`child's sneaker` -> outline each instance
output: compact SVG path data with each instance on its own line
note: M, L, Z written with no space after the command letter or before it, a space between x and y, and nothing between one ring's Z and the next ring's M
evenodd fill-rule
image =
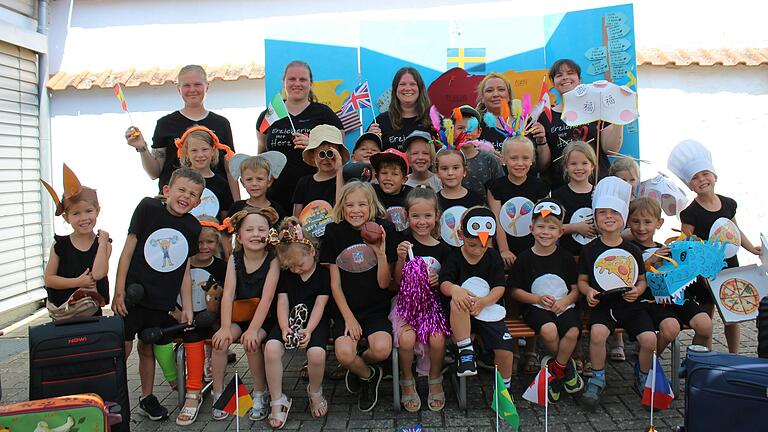
M378 399L378 393L383 374L380 366L376 365L372 367L372 374L367 380L363 379L360 380L361 385L358 397L358 407L361 412L370 412L376 406Z
M361 385L361 381L359 377L348 370L346 370L345 377L345 387L349 393L356 394L360 392Z
M599 402L600 396L605 389L606 383L604 379L591 378L588 382L586 387L586 391L582 394L581 399L582 403L589 409L594 410L597 406Z
M475 354L473 350L468 349L464 349L459 351L457 369L457 376L462 377L473 376L477 375L477 372L475 358Z
M157 398L152 393L139 401L138 413L143 415L154 421L165 420L168 416L168 410L160 404Z
M574 360L570 359L565 369L565 376L563 380L563 384L566 392L570 394L576 393L583 389L584 385L584 382L582 378L576 371L576 365Z
M647 374L642 374L644 373L639 372L639 367L635 375L633 388L636 393L642 398L645 388L647 378Z
M561 393L563 389L563 385L562 380L555 378L551 378L553 379L549 382L547 395L549 403L555 403L559 401Z

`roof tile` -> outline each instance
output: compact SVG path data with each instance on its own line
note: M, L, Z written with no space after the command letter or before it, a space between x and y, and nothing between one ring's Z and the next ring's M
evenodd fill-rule
M746 48L732 49L728 48L712 49L676 49L664 50L656 48L637 49L637 64L655 66L687 66L691 65L706 66L720 65L725 66L735 66L739 65L752 66L758 66L768 64L768 48Z

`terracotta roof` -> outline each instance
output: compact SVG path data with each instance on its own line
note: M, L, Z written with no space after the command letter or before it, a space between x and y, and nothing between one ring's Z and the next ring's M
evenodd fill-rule
M717 65L728 66L744 65L749 66L758 66L768 64L768 48L712 49L675 49L665 50L653 48L641 49L637 49L637 65L664 66L686 66L690 65L709 66Z
M112 88L117 81L126 87L135 87L146 84L153 86L161 86L167 83L175 83L181 65L169 69L154 68L146 70L138 70L132 69L121 71L108 70L97 72L85 71L78 73L57 72L49 77L47 87L51 90L57 91L72 87L77 89L104 88ZM265 75L263 64L250 63L234 65L227 64L219 66L202 66L206 69L209 81L221 80L226 81L234 81L241 78L252 79L263 79Z

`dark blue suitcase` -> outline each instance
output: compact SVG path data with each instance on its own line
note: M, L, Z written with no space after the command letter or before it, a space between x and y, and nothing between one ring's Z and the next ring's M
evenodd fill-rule
M768 359L757 358L738 355L697 350L696 347L689 347L680 375L686 378L685 409L685 432L712 431L768 431L765 414L768 410Z

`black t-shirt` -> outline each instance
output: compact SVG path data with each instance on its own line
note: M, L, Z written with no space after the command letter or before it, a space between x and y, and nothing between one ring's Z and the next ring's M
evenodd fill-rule
M438 238L438 244L433 246L428 246L418 241L413 236L409 229L405 234L403 240L410 242L412 245L412 251L415 257L421 257L426 263L430 274L433 272L439 276L443 265L446 261L447 257L452 253L453 248L442 240ZM449 307L448 302L451 299L440 292L439 286L434 289L440 296L442 305L447 309Z
M680 217L681 223L694 226L693 234L704 240L707 240L711 237L718 237L718 228L724 223L731 221L735 218L737 207L736 201L731 198L723 196L718 194L721 204L721 208L717 211L712 212L705 209L695 200L686 208L680 213ZM738 257L735 255L726 259L727 268L738 267L739 265ZM728 220L719 221L724 218ZM725 238L720 239L725 241Z
M424 130L426 126L418 124L418 117L401 118L401 128L397 130L393 128L391 121L389 117L389 112L381 112L376 118L376 122L378 123L382 133L382 140L383 146L382 151L392 148L405 152L404 142L406 137L416 130Z
M569 224L573 224L584 220L593 218L592 201L592 191L585 193L579 193L575 192L566 184L552 191L551 197L562 204L566 213L564 223ZM584 245L590 242L593 238L588 238L577 233L571 233L562 235L559 241L559 245L563 247L575 256L579 256Z
M437 194L438 198L438 206L441 212L440 222L440 231L442 240L452 247L456 247L460 246L462 242L458 237L457 232L461 227L461 219L463 215L463 210L460 214L451 209L454 207L463 207L466 209L476 206L485 205L485 199L484 199L471 190L467 189L467 193L462 197L454 199L445 198L442 194L442 191Z
M206 117L198 121L190 120L179 111L175 111L161 118L157 122L152 140L152 148L166 148L166 157L158 181L159 190L169 182L171 175L175 169L179 168L180 164L175 143L175 138L180 138L187 129L194 125L204 126L212 130L217 136L220 142L228 146L235 151L230 123L225 117L209 111ZM224 163L226 152L219 149L219 162L213 171L221 175L226 179L227 175ZM232 199L230 191L230 199Z
M268 250L265 259L258 269L250 273L247 272L244 260L244 252L240 250L233 253L235 268L237 279L235 289L235 300L242 300L262 297L264 285L269 271L271 262L275 257L272 251Z
M503 261L498 251L492 248L488 248L481 259L474 265L467 262L460 248L455 248L448 256L442 266L439 277L440 284L447 281L460 286L468 279L472 277L478 277L488 282L491 289L500 286L505 287L504 266ZM503 296L497 303L502 303Z
M325 228L332 220L332 210L335 204L336 194L336 177L319 182L315 180L312 173L299 179L294 192L291 208L293 210L293 204L301 204L303 208L299 218L304 227L312 233L315 237L320 238L324 236Z
M370 317L387 317L390 310L390 301L393 293L387 289L380 289L377 276L378 261L372 248L364 243L358 230L345 221L337 223L332 223L326 226L326 234L320 249L320 262L324 264L334 264L338 266L341 277L341 287L349 308L358 320ZM386 251L387 261L393 264L397 259L397 241L395 228L390 222L378 218L374 221L384 227L386 234Z
M290 119L286 118L281 119L272 124L266 132L266 150L271 151L278 151L286 155L287 163L279 178L275 180L270 188L269 200L277 200L283 208L291 208L291 198L297 185L297 180L303 176L313 173L317 170L305 163L302 158L302 150L294 148L291 121L297 133L308 135L312 128L318 125L325 124L332 125L343 131L343 126L337 115L327 106L321 103L312 102L298 115L290 115ZM260 125L266 113L266 109L258 116L257 125Z
M493 146L495 150L501 152L503 143L507 137L502 133L497 130L497 129L486 126L483 126L481 133L478 139L483 140L490 142Z
M198 241L201 228L198 220L190 214L175 216L170 213L163 202L154 198L144 198L136 208L131 219L128 232L136 236L137 242L128 270L125 283L126 287L133 283L138 283L144 287L144 296L140 304L146 308L167 311L173 309L180 290L188 258L198 253Z
M572 127L564 123L561 118L562 113L552 110L552 121L550 122L546 115L542 114L538 120L543 126L545 130L547 143L550 149L551 155L551 162L546 174L553 190L565 184L566 183L563 177L562 160L560 158L566 146L572 141L578 140L587 142L595 149L597 142L597 121L588 124ZM610 162L606 154L601 147L598 157L598 169L599 179L605 178L608 174L610 166Z
M232 205L233 199L227 178L220 175L215 172L212 177L205 177L205 188L201 196L201 201L199 205L190 211L190 214L197 217L204 215L214 217L220 221L228 214L227 212Z
M230 216L241 210L245 209L245 207L250 206L247 202L247 200L240 200L236 201L230 206L228 214ZM287 213L284 208L279 205L276 201L270 201L269 206L273 208L277 212L279 219L276 225L280 223L278 222L283 219L283 218L292 214Z
M227 266L226 262L219 258L214 256L208 265L200 267L191 264L190 274L192 281L192 304L194 312L200 312L207 309L206 298L206 288L209 281L216 282L223 287L226 274L226 270ZM176 306L181 309L182 303L180 293L176 300Z
M566 295L577 282L577 268L574 256L570 252L558 246L552 254L545 256L537 255L531 248L521 252L515 261L506 284L511 289L521 289L539 295L551 295L558 299Z
M512 253L516 255L533 246L534 239L530 229L533 208L536 202L548 196L549 188L542 180L528 175L526 180L519 185L515 184L506 176L489 182L489 191L493 197L501 203L500 212L501 228L506 235L508 247ZM496 236L501 235L502 231L497 229Z
M578 266L580 274L589 275L589 286L600 292L621 287L634 285L639 275L644 275L645 269L641 250L630 241L623 239L620 245L613 247L606 245L599 237L583 247ZM648 301L654 298L647 288L638 300ZM619 301L620 296L616 296L614 301Z
M634 245L641 250L643 259L644 262L650 258L652 253L661 248L665 245L654 241L654 245L649 247L643 245L633 239L629 242Z
M406 199L407 195L413 188L410 186L404 185L398 193L393 195L387 194L382 190L379 184L373 185L379 201L384 207L387 213L386 218L389 221L393 223L398 232L401 232L408 228L408 224L406 206Z
M91 246L88 250L84 251L79 250L72 244L70 236L62 236L54 235L54 251L59 259L59 264L55 275L66 278L79 278L87 268L92 270L98 247L98 237L95 238ZM56 306L60 306L67 301L70 297L79 288L61 289L46 288L49 301ZM109 304L109 284L107 276L96 282L96 290L104 299Z
M282 270L277 288L277 294L287 294L289 305L289 311L295 306L299 304L306 304L308 311L308 317L310 316L316 300L318 296L324 295L331 296L330 279L330 273L328 269L322 266L317 265L312 275L304 282L300 276L288 270Z
M447 198L443 196L442 191L438 192L438 205L441 212L456 206L462 206L468 209L472 207L484 205L485 201L481 196L468 189L466 194L459 198Z

